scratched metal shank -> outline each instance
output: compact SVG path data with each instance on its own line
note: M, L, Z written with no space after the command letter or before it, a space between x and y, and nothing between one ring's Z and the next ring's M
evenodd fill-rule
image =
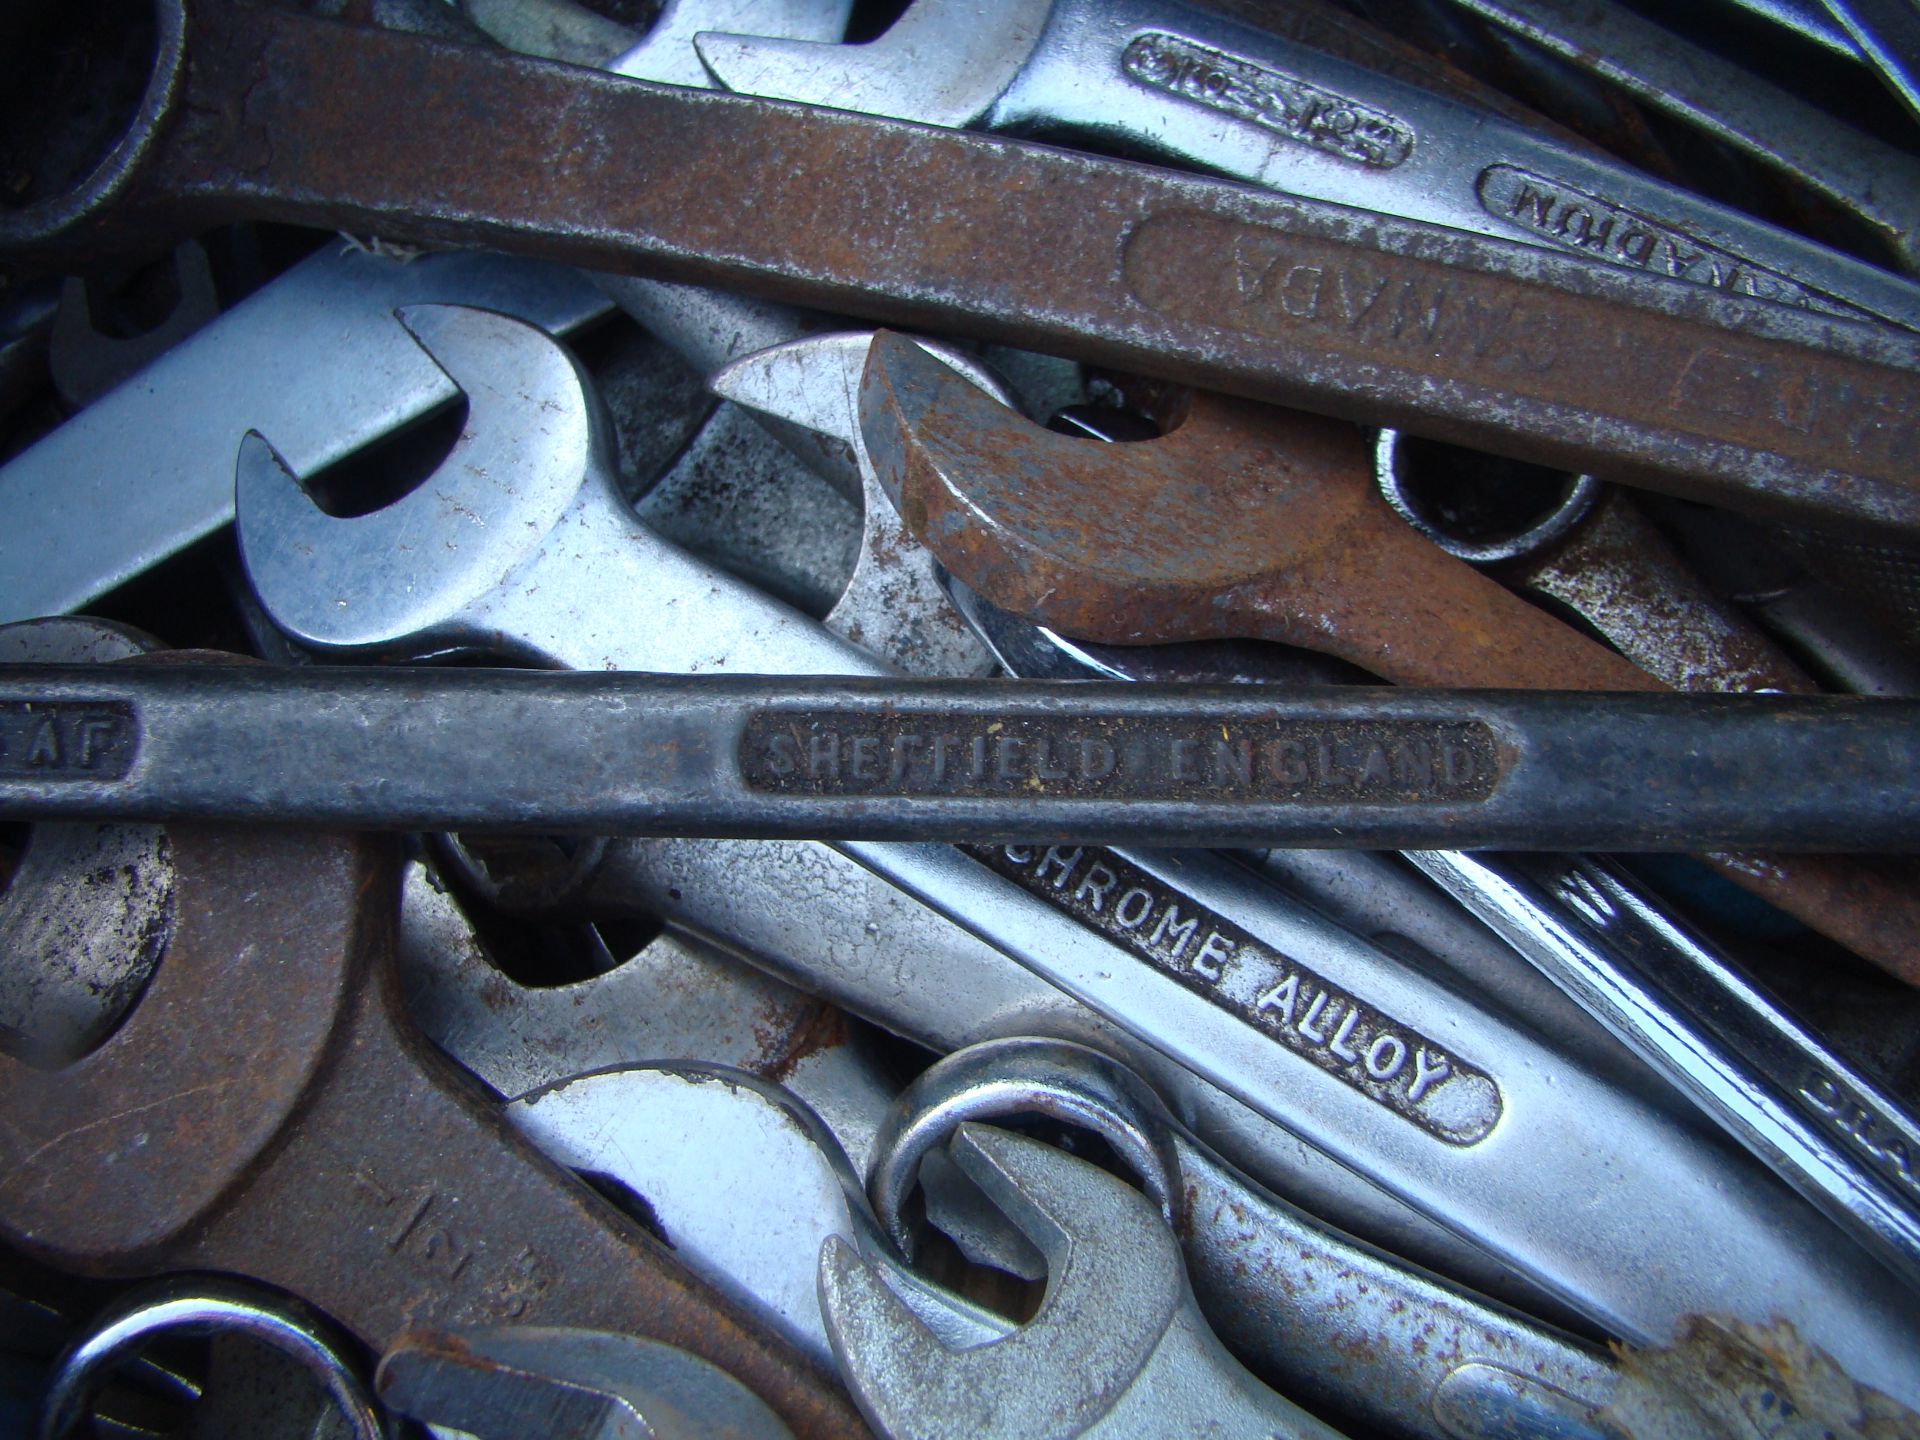
M49 255L152 247L167 234L251 216L442 245L505 248L591 266L724 285L843 314L966 333L1361 420L1411 426L1436 438L1738 506L1920 533L1920 496L1907 463L1920 439L1920 355L1912 335L1497 240L1050 147L721 94L649 85L522 56L216 0L161 0L159 62L128 136L82 184L0 216L0 253Z
M1710 845L1867 849L1911 847L1920 831L1920 701L1528 691L1348 690L1289 696L1236 687L1063 684L351 667L145 666L0 667L0 815L11 818L216 819L418 830L478 828L729 837L1026 839L1161 844L1324 844L1374 847L1695 849Z

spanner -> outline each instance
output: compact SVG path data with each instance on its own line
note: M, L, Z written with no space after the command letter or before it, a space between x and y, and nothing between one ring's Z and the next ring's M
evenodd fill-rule
M0 898L0 954L34 958L34 963L0 965L0 1052L41 1063L64 1063L83 1055L114 1028L141 992L165 948L175 917L173 876L164 829L155 826L50 824L30 828ZM0 626L0 660L13 663L103 663L158 650L155 638L124 626L86 618L51 618ZM91 874L97 881L80 887L62 882L73 874Z
M1887 87L1912 116L1920 119L1920 17L1905 0L1822 0L1829 15L1845 31Z
M1178 1064L1117 1036L1090 1011L1024 969L1001 946L990 923L984 943L909 897L933 887L993 915L1011 894L964 857L940 847L629 842L610 845L607 858L554 878L556 904L596 884L595 904L658 916L773 963L798 985L941 1050L999 1033L1041 1031L1114 1045L1189 1113L1207 1117L1209 1135L1277 1189L1349 1216L1368 1236L1538 1309L1560 1303L1251 1112ZM362 556L351 521L322 529L313 565L274 562L254 571L262 603L275 622L323 648L413 656L478 646L541 664L589 669L649 666L660 670L875 673L877 661L723 573L691 559L639 526L616 490L610 456L592 445L591 406L575 369L546 338L520 328L502 351L479 358L464 378L483 394L498 385L549 384L553 415L575 414L575 444L532 451L516 499L477 485L473 472L449 468L434 479L459 505L494 517L485 534L523 542L526 562L552 551L553 574L535 590L499 587L503 566L468 546ZM264 555L273 543L242 484L239 496L241 549ZM415 567L390 587L363 578L369 559ZM348 579L358 600L346 608L321 572L331 567ZM605 605L609 593L628 597L621 608Z
M1667 915L1616 867L1590 857L1491 857L1429 852L1407 858L1529 960L1662 1076L1900 1273L1914 1273L1916 1218L1907 1154L1920 1152L1920 1134L1902 1106L1821 1041L1737 966ZM1563 1052L1568 1029L1522 985L1520 1014L1544 1014ZM1007 631L1020 622L970 597L970 610ZM1132 663L1151 675L1152 649Z
M1274 400L1317 403L1500 453L1859 526L1920 527L1920 494L1906 468L1916 388L1913 335L1716 292L1530 246L1036 145L597 75L568 65L216 0L159 0L158 61L136 125L75 194L41 194L0 221L0 248L17 254L110 239L244 212L379 231L429 243L514 244L597 268L640 267L911 326L940 322L991 338ZM595 161L553 169L531 190L518 178L551 153L621 154L618 183ZM1659 387L1621 386L1623 373L1675 376ZM1791 376L1792 414L1780 414L1772 392ZM886 217L916 215L906 232ZM385 123L397 104L410 124Z
M862 394L862 427L881 478L912 531L962 580L1012 610L1076 636L1125 644L1229 636L1276 640L1326 650L1401 683L1645 690L1659 684L1633 664L1524 602L1408 530L1370 485L1364 437L1336 423L1194 395L1175 428L1158 440L1123 446L1092 445L1036 427L930 364L911 343L882 334L873 344ZM1900 975L1913 973L1908 923L1887 920L1920 904L1912 886L1856 868L1835 872L1830 861L1728 856L1715 860L1733 879ZM1181 533L1188 547L1175 554L1160 538Z
M1523 591L1564 605L1622 654L1662 683L1680 690L1812 693L1818 688L1751 620L1710 592L1630 496L1583 476L1574 479L1563 497L1518 529L1466 534L1428 499L1417 474L1420 456L1405 453L1415 446L1390 429L1381 431L1375 447L1375 479L1390 505L1433 543Z
M401 1336L382 1358L376 1381L382 1401L403 1415L452 1426L481 1440L792 1440L792 1433L768 1405L735 1377L686 1350L625 1334L575 1328L515 1325L453 1330L412 1330Z
M1814 106L1619 5L1574 4L1567 0L1452 0L1456 5L1620 87L1639 101L1663 109L1858 217L1910 273L1920 268L1920 217L1912 199L1920 188L1920 166L1908 152L1856 131Z
M1920 1281L1920 1125L1906 1107L1826 1044L1737 964L1644 898L1632 881L1605 860L1582 857L1515 860L1441 852L1408 857L1535 964L1708 1114L1917 1288Z
M107 674L92 666L0 666L0 729L13 763L0 770L0 818L322 825L358 829L993 842L1021 835L1100 844L1676 851L1741 846L1824 852L1920 849L1920 700L1355 687L1300 694L1219 687L713 675L597 674L459 667L186 667L124 664ZM423 535L418 511L439 512L441 496L422 493L381 513L398 547ZM293 553L312 553L311 529L287 526ZM455 464L476 464L484 450L456 448ZM1785 875L1793 860L1757 861Z
M1196 1298L1223 1340L1260 1378L1319 1413L1408 1440L1451 1440L1490 1433L1598 1437L1587 1416L1611 1391L1611 1365L1600 1351L1389 1259L1276 1199L1225 1164L1168 1115L1157 1096L1124 1067L1091 1050L1062 1042L1014 1038L958 1050L922 1074L900 1097L870 1171L869 1189L882 1225L911 1254L905 1210L925 1158L940 1151L960 1125L1039 1115L1098 1134L1140 1180L1179 1238Z
M412 1016L445 1052L510 1100L502 1113L547 1156L641 1201L646 1221L683 1261L829 1368L832 1363L814 1294L814 1265L821 1239L832 1232L870 1243L877 1235L850 1164L864 1166L893 1095L869 1046L841 1013L689 937L663 934L606 973L558 987L524 987L494 967L464 913L415 864L404 888L398 965Z
M55 1072L1 1060L0 1209L9 1241L63 1267L113 1275L197 1267L250 1275L306 1297L378 1347L408 1323L516 1318L604 1325L658 1337L708 1356L751 1384L802 1433L839 1434L858 1422L817 1374L677 1266L648 1236L520 1141L436 1060L400 1018L388 957L398 869L387 847L334 837L172 831L181 918L164 960L134 1013L99 1050Z
M557 986L520 985L494 965L467 915L415 864L404 882L397 962L410 1016L438 1047L503 1097L518 1096L590 1072L645 1062L685 1060L736 1067L790 1090L820 1114L854 1162L864 1165L875 1130L895 1091L866 1038L837 1009L687 935L662 934L600 975Z
M1014 1440L1018 1437L1245 1437L1249 1440L1338 1440L1337 1434L1255 1380L1223 1348L1198 1311L1173 1237L1154 1205L1123 1182L1042 1143L983 1126L963 1125L951 1146L956 1162L1047 1257L1047 1293L1034 1320L1009 1337L960 1351L946 1345L899 1299L876 1265L839 1240L828 1240L820 1256L820 1299L834 1347L857 1400L879 1433L897 1440Z
M425 256L406 264L328 245L145 368L137 383L121 386L0 469L0 506L10 519L0 530L0 620L19 620L81 608L233 519L232 454L249 427L271 433L289 461L309 474L457 397L457 391L391 316L395 306L416 301L468 303L517 315L562 334L606 313L611 305L591 285L564 268L482 254Z
M1679 1315L1706 1308L1791 1314L1862 1377L1900 1389L1903 1312L1885 1300L1890 1279L1740 1151L1600 1082L1523 1032L1277 896L1239 867L1211 860L1021 848L963 853L946 846L846 843L840 853L978 934L1131 1032L1136 1049L1155 1048L1489 1251L1615 1335L1662 1339ZM341 591L331 576L354 573L356 521L329 520L303 563L255 566L267 610L303 635L333 648L412 653L461 644L551 665L786 671L878 671L873 659L650 537L619 504L592 439L580 377L552 343L513 322L489 320L511 343L453 354L448 324L433 339L470 391L470 425L486 426L492 366L555 403L543 422L555 443L530 441L543 465L520 475L517 499L459 465L434 477L426 493L490 518L479 544L380 553L393 579ZM765 937L751 948L777 958L791 944L792 914L743 915L775 886L766 862L723 847L694 858L680 849L650 877L646 905L671 921L686 910L688 890L719 887L728 897L695 928ZM937 994L965 997L960 978L856 939L852 960L892 993L863 1005L830 966L817 984L838 1001L906 1016ZM779 859L851 903L873 903L808 847L789 847ZM1560 1191L1542 1196L1526 1176L1615 1197L1569 1228ZM270 544L245 488L239 496L241 543L252 566ZM1343 1079L1332 1041L1352 1050L1357 1038L1383 1077ZM1053 1009L1044 992L994 983L993 1004ZM1238 1122L1239 1140L1277 1157L1282 1143ZM1020 1023L1019 1013L965 1011L981 1028ZM850 909L832 925L859 935L872 912ZM618 613L603 605L608 588L632 598ZM927 996L902 992L910 963ZM1625 1262L1653 1245L1660 1262ZM987 978L978 964L966 968L966 985Z
M699 30L740 26L761 35L825 41L843 37L852 0L665 0L643 35L572 0L459 0L462 11L490 36L514 51L604 69L614 74L661 83L701 88L712 85L692 45Z
M1920 293L1867 265L1509 119L1312 49L1268 30L1174 0L1005 0L987 25L965 0L916 0L882 38L852 47L744 36L701 35L695 42L711 71L729 90L953 127L1086 137L1098 146L1152 154L1272 189L1575 253L1618 265L1839 314L1865 313L1912 328Z

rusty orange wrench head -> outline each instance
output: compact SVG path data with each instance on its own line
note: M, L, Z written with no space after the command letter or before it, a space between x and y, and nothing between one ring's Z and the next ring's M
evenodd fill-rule
M1614 653L1537 610L1409 529L1380 499L1371 480L1371 439L1344 422L1193 392L1172 427L1157 440L1113 445L1054 434L986 396L903 336L882 332L872 344L861 390L861 425L877 471L910 529L961 580L1007 610L1083 639L1119 644L1234 637L1274 640L1333 654L1399 683L1511 688L1644 689L1655 683Z

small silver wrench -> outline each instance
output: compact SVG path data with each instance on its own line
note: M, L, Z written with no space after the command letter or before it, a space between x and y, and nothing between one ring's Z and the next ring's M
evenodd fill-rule
M1047 1257L1047 1293L1034 1320L1006 1338L963 1350L952 1349L897 1297L878 1266L838 1239L828 1239L820 1256L820 1297L835 1351L859 1406L878 1432L895 1440L1038 1440L1042 1437L1212 1437L1216 1440L1340 1440L1337 1433L1260 1384L1223 1348L1198 1311L1174 1236L1151 1201L1094 1166L1033 1140L987 1127L963 1124L950 1149L957 1164Z
M911 1254L905 1207L923 1166L963 1124L1038 1115L1093 1131L1135 1173L1178 1237L1198 1302L1229 1345L1264 1381L1315 1410L1403 1440L1460 1440L1508 1433L1601 1440L1590 1416L1612 1392L1613 1368L1601 1351L1354 1241L1247 1180L1175 1121L1149 1087L1125 1067L1086 1047L1045 1039L1011 1038L957 1050L923 1073L901 1094L877 1147L868 1187L880 1222L903 1252Z

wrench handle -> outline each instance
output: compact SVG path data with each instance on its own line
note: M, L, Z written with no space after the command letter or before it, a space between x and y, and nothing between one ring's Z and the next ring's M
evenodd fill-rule
M1333 654L1399 685L1441 688L1648 691L1664 688L1631 662L1521 598L1411 530L1376 494L1351 510L1333 541L1290 574L1265 577L1238 591L1233 600L1247 611L1249 635Z

